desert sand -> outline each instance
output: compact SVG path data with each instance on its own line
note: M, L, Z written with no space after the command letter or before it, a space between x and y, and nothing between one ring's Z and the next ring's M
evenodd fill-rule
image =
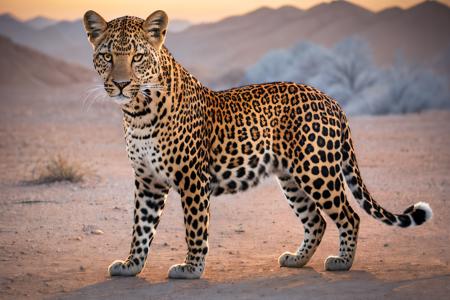
M269 178L258 187L244 193L213 198L211 210L210 251L205 275L199 280L167 280L167 270L173 264L182 262L186 251L181 205L177 194L171 191L146 267L139 276L131 278L109 278L106 269L113 260L127 257L131 240L133 180L122 137L121 114L117 106L106 101L93 102L95 95L84 102L88 85L80 85L54 89L19 90L2 86L0 123L0 299L15 299L233 299L445 299L450 292L450 226L450 112L429 112L398 116L366 117L349 117L364 179L373 195L384 207L398 213L417 201L428 201L434 211L434 218L424 226L406 229L388 227L371 218L351 200L362 220L356 259L351 272L324 272L323 260L338 251L338 235L334 224L328 219L328 229L318 250L307 267L300 269L279 268L276 258L285 251L295 251L302 239L303 229L284 199L275 179ZM83 183L59 183L40 185L30 183L38 167L48 159L59 154L87 170Z

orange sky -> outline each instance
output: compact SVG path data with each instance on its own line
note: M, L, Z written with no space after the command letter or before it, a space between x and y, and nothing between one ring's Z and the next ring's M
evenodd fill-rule
M293 5L300 8L308 8L322 2L331 2L320 0L228 0L224 1L206 0L110 0L73 0L69 1L65 0L0 0L0 13L9 12L21 19L25 19L37 16L44 16L56 19L76 19L81 17L86 10L91 9L95 10L101 14L107 19L111 19L123 15L134 15L144 18L153 11L159 9L165 10L171 19L185 19L196 22L214 21L232 15L242 14L262 6L277 7L284 5ZM405 8L409 7L423 1L424 0L350 0L352 2L376 11L392 6L399 6ZM450 6L450 0L441 0L442 2Z

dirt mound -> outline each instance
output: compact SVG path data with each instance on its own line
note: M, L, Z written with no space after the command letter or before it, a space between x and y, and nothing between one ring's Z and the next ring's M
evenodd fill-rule
M85 82L89 81L93 79L93 72L80 66L70 64L43 54L35 50L13 43L10 39L0 36L0 85L8 85L6 86L16 85L51 86Z

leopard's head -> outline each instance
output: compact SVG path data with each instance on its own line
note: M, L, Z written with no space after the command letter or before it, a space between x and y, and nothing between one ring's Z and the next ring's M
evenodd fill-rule
M160 62L160 53L166 34L168 22L167 14L163 11L155 11L145 20L135 17L124 16L107 22L97 13L93 11L87 11L84 16L84 25L88 38L94 49L93 59L94 67L104 82L104 87L109 96L122 105L126 104L150 87L158 84L161 77Z

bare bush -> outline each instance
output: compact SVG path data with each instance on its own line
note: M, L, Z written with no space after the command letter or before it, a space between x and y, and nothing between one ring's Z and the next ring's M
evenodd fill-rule
M65 181L75 183L83 181L88 171L81 164L74 162L69 161L61 155L57 155L57 156L49 160L39 167L34 170L35 175L35 179L32 180L32 183L39 184L46 184Z
M429 109L450 109L450 94L448 80L444 75L438 74L426 67L408 64L399 52L395 62L391 67L383 69L378 67L374 64L370 48L364 40L353 37L342 40L330 49L307 42L301 42L291 48L272 51L263 56L258 62L246 71L246 83L252 83L278 81L290 81L308 84L320 89L339 101L349 114L392 114L418 112Z

